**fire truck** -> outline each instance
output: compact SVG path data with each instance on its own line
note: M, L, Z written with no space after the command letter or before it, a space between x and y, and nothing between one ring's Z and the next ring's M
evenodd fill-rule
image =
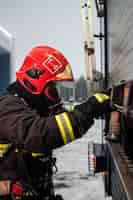
M88 89L93 88L92 93L100 90L107 89L111 91L111 98L110 105L115 105L117 109L109 115L104 116L105 121L104 126L103 139L102 143L93 144L88 144L88 161L89 173L94 174L102 171L105 188L106 197L110 197L114 200L133 200L133 65L133 27L132 23L133 11L133 1L131 0L123 1L125 0L81 0L81 12L83 28L83 45L85 58L86 78L88 81Z

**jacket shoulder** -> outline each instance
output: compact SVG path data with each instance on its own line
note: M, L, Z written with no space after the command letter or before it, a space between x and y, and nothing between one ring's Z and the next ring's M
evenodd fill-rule
M30 111L30 107L28 106L24 100L16 96L12 95L8 94L10 95L6 95L0 96L0 113L9 112L7 111L11 112L20 111L26 110L24 111Z

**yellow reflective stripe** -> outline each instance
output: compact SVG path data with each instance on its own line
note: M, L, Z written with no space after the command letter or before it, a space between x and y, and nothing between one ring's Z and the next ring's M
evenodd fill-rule
M109 95L104 94L103 93L103 97L107 100L111 98L108 96Z
M45 155L42 153L32 153L32 156L35 157L40 157Z
M100 94L96 94L94 95L97 100L99 103L103 103L103 99L98 95Z
M45 155L42 153L37 153L33 152L30 154L34 157L41 157ZM22 150L22 153L27 154L25 153L30 153L28 151L24 150ZM19 150L17 149L15 149L15 153L19 153Z
M11 147L12 144L10 143L6 143L8 144L0 144L0 149L8 148Z
M0 150L0 157L4 155L7 151L8 150Z
M0 144L0 156L4 155L12 145L13 144L10 143L6 144ZM34 157L44 156L44 154L42 153L37 153L33 152L30 154ZM16 148L14 151L16 152L14 153L19 153L19 149ZM28 153L28 151L24 150L21 151L24 153Z
M75 110L75 106L74 105L70 105L70 106L66 108L67 111L72 112Z
M64 142L64 144L67 144L67 140L64 128L60 119L59 115L55 115L55 118L60 131L62 138Z
M5 154L12 145L11 143L6 143L8 144L0 144L0 152L1 156Z
M63 116L67 125L67 127L69 131L69 133L71 140L74 140L75 138L73 129L69 118L67 114L67 112L66 114L64 111Z
M110 99L108 95L98 93L94 95L98 102L101 103L102 103L106 100Z

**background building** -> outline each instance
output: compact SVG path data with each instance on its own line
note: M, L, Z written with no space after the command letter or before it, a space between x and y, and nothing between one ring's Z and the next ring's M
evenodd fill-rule
M85 76L82 76L74 82L72 82L68 83L68 82L65 84L61 84L59 88L60 95L62 98L62 100L67 101L81 101L79 102L86 100L88 96L87 82L84 77Z
M12 78L11 75L13 72L12 73L13 67L13 63L14 57L13 59L14 45L14 40L11 34L6 31L3 27L0 27L0 94L3 93L4 90L8 85Z

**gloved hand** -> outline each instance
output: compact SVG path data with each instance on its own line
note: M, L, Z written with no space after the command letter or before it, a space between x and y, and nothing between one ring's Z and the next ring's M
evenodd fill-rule
M96 93L85 102L84 103L79 105L75 107L75 109L83 113L92 117L93 118L97 118L101 116L105 113L113 111L113 109L110 104L110 96L108 94L102 93Z
M95 94L87 101L91 104L92 108L93 116L96 118L103 115L105 113L111 112L112 110L112 108L110 102L110 96L108 94L102 93L97 93Z

